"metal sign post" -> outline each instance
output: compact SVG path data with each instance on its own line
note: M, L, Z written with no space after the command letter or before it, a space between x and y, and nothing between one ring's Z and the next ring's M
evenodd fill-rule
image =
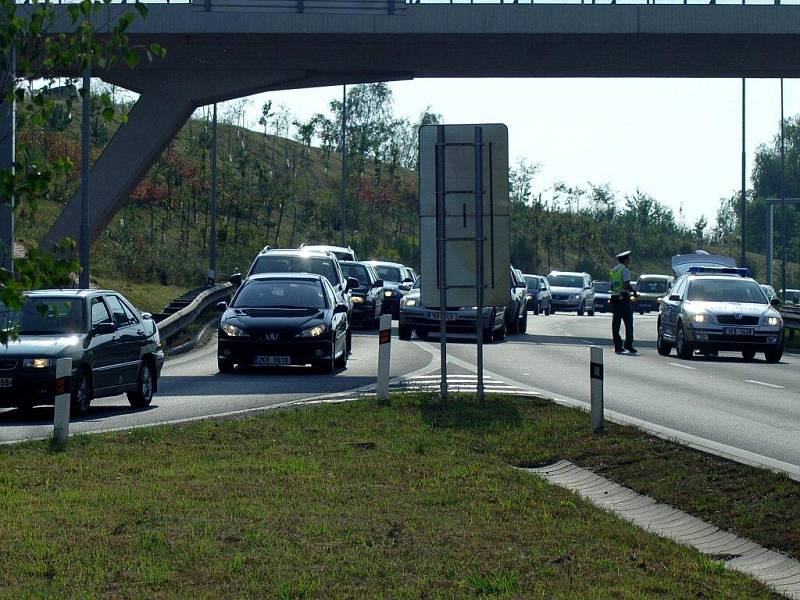
M390 367L391 333L391 315L386 314L380 317L379 334L378 369L378 377L376 389L378 401L385 403L388 399Z
M496 307L508 305L510 285L510 220L508 194L508 130L503 124L479 125L433 125L420 127L420 238L422 282L421 306L438 310L439 317L441 380L440 386L442 399L447 399L447 329L448 317L459 319L475 310L477 346L478 399L484 399L483 371L483 343L485 331L491 331L493 323L486 323L483 310L485 306ZM466 307L469 313L449 314Z
M477 350L477 382L476 395L479 402L484 403L483 362L483 316L484 294L484 264L483 199L483 128L477 125L474 130L475 158L475 210L476 218L475 222L476 258L476 305L477 309L476 320Z
M53 437L58 445L64 445L67 441L69 434L70 410L70 402L71 398L70 389L70 379L72 371L72 358L62 358L57 360L56 367L55 394L54 419L54 430Z
M437 126L436 161L435 171L436 189L436 215L437 235L436 239L437 257L437 273L436 284L439 290L440 322L440 394L443 401L447 401L447 367L446 332L447 280L446 263L446 213L445 168L445 139L444 126Z

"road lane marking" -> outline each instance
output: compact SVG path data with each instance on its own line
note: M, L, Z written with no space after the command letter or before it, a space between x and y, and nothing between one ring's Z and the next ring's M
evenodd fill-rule
M749 380L744 380L745 382L754 384L768 387L778 389L784 389L784 386L768 383L755 380L751 380L747 379Z
M678 363L670 362L666 364L668 364L672 366L689 370L696 370L696 368L691 366L680 364Z

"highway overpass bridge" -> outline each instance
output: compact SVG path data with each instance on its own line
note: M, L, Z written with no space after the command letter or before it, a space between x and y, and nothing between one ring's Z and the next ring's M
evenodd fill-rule
M159 43L168 50L166 59L140 65L133 72L122 67L101 73L102 79L142 94L129 116L95 164L91 173L91 228L93 241L106 227L137 184L196 107L264 91L363 82L440 77L800 77L800 5L457 4L396 4L390 0L200 0L201 4L150 4L148 18L136 21L130 30L131 44ZM79 189L48 234L48 243L68 236L78 239L80 194ZM106 23L127 7L111 4L99 16Z

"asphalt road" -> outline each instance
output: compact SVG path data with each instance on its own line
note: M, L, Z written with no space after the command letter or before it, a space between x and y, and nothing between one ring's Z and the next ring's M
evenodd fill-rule
M610 316L601 314L594 317L559 314L548 317L529 315L527 334L508 337L504 342L485 346L485 369L491 378L573 403L589 403L589 346L605 346L605 380L606 408L622 417L676 432L690 443L694 438L734 450L746 458L747 453L800 467L800 355L786 354L780 364L768 364L760 357L750 362L733 353L687 361L658 355L655 348L655 315L635 316L638 356L614 354L610 340ZM166 361L158 394L147 410L132 410L124 396L94 401L89 416L72 421L72 433L135 427L259 409L325 394L350 391L374 384L377 365L377 334L357 331L348 368L327 376L303 367L245 371L221 376L216 369L216 342L194 352ZM425 375L439 370L439 346L437 341L399 341L394 335L391 376ZM50 436L52 429L53 408L39 407L31 415L15 410L0 411L0 442ZM475 338L460 338L447 345L454 381L475 369Z
M660 357L655 349L656 314L636 315L635 330L639 355L615 355L610 338L610 315L600 313L594 317L559 314L547 317L529 315L527 334L509 337L504 343L485 346L485 369L502 379L538 389L550 396L589 402L589 346L604 346L605 404L607 409L628 417L800 467L800 355L786 354L780 364L767 364L759 354L754 361L744 361L739 353L722 353L717 357L697 357L689 361L678 359L673 352L670 357ZM475 344L462 342L449 344L448 354L457 366L475 362ZM432 351L438 350L438 343L416 342Z
M70 433L137 427L162 422L171 422L263 408L319 395L347 391L374 384L377 370L377 332L354 332L352 353L346 369L324 375L304 366L244 371L222 376L217 370L216 341L196 351L166 361L159 383L159 390L150 407L144 410L132 409L124 395L93 401L89 415L71 420ZM0 443L23 439L47 437L53 433L53 407L38 407L28 414L14 409L0 410ZM431 363L431 354L416 345L394 343L392 349L393 360L390 374L394 377L411 373Z

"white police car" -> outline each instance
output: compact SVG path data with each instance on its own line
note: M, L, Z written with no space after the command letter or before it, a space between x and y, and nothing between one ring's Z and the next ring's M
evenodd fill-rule
M779 362L783 353L783 320L775 307L780 303L775 299L770 301L759 284L750 277L747 269L692 266L677 280L669 292L660 301L657 344L659 355L668 356L674 346L680 358L690 359L696 350L708 353L720 351L739 351L745 359L751 359L759 352L764 352L767 362Z

